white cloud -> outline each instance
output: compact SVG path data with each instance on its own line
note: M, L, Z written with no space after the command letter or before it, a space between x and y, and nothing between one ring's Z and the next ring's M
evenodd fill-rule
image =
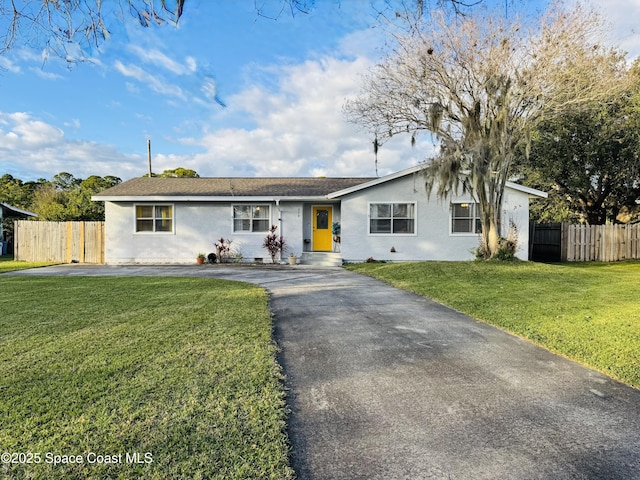
M595 10L600 13L608 24L607 26L611 31L609 36L609 40L612 45L620 48L628 53L628 58L631 60L640 56L640 24L637 22L640 17L640 0L588 0ZM575 3L579 0L571 0Z
M358 92L358 77L370 64L365 58L359 58L349 61L326 57L296 65L270 68L279 80L275 88L253 85L228 99L229 108L216 118L218 124L224 124L226 119L243 117L253 128L226 128L205 130L200 140L184 139L184 144L198 142L207 152L183 160L204 176L244 175L269 176L375 176L375 164L371 140L368 135L344 119L342 108L346 98ZM400 138L385 145L379 152L379 174L385 174L415 165L432 151L429 143L422 142L415 152L410 149L409 138Z
M197 63L195 58L189 56L185 58L186 67L188 72L195 72L197 69Z
M194 101L202 105L206 105L210 106L216 103L226 108L226 104L222 101L218 95L218 89L216 81L212 78L207 76L202 80L202 84L200 89L204 96L206 100L202 100L194 97Z
M62 171L67 171L80 178L85 178L91 175L116 175L128 178L140 174L138 170L143 163L139 156L121 154L112 145L101 145L94 142L71 140L65 138L63 130L23 112L8 113L0 112L0 163L0 170L26 180L42 177L49 178ZM75 128L77 120L73 120L70 125Z
M192 57L186 57L184 64L174 60L164 53L157 49L146 49L136 45L129 45L128 49L141 60L146 63L160 67L168 71L178 75L182 75L194 73L197 69L197 61Z
M372 64L365 57L355 55L359 45L366 44L366 35L354 35L342 42L349 59L325 56L295 64L248 67L247 86L237 93L225 96L226 109L211 108L218 92L218 86L213 78L189 73L198 69L196 61L187 57L184 63L176 62L158 52L150 52L142 66L116 59L113 63L115 70L125 77L127 88L133 92L147 89L176 100L185 108L186 102L206 104L210 117L203 120L195 116L184 122L184 138L164 139L180 143L183 150L198 153L180 154L155 154L152 160L154 172L177 167L192 168L203 176L373 176L376 172L371 137L344 119L342 109L345 99L359 93L358 77ZM40 177L50 178L62 170L83 178L90 175L116 175L126 179L146 173L146 159L138 155L122 154L115 146L65 138L62 129L26 114L4 114L0 112L0 149L2 161L0 169L26 179ZM410 150L409 138L398 138L385 144L378 154L378 173L382 175L414 165L428 156L432 147L423 141L415 151ZM167 78L180 73L180 88L145 66L154 64L167 71ZM76 120L64 125L65 129L78 129Z
M79 119L75 118L69 121L65 122L64 121L64 126L70 128L77 130L80 128L81 124Z
M193 104L210 108L216 103L225 106L217 94L217 84L211 77L198 74L198 65L196 59L190 56L186 56L183 63L174 60L159 50L152 48L148 49L135 45L128 45L127 49L135 55L139 61L127 62L116 60L113 65L116 71L128 78L137 82L125 82L126 88L132 93L137 94L144 90L150 90L165 97L171 106L182 107L187 104Z
M34 73L41 78L51 80L58 80L64 78L63 76L58 74L46 71L41 68L37 68L33 67L29 69L29 70Z
M2 114L3 120L3 124L8 125L11 130L7 133L0 131L0 143L5 147L10 146L13 148L42 148L57 143L63 138L63 131L39 120L33 120L27 113L21 112L8 114Z
M343 37L340 41L340 51L345 55L357 57L362 56L375 58L380 56L385 43L385 36L381 31L381 24L376 28L371 28L364 30L357 30Z
M123 75L127 77L133 78L142 82L149 76L143 69L137 66L133 65L126 65L117 60L114 65L117 71L119 71Z
M165 79L158 75L151 74L137 65L126 65L119 60L114 63L116 70L126 77L132 78L146 85L152 90L159 94L177 98L184 99L185 95L182 89L176 85L165 81ZM128 88L132 89L133 85L128 85Z
M20 73L21 71L21 67L14 62L9 59L5 56L0 56L0 70L4 70L13 73Z
M640 24L637 19L640 19L640 0L599 0L594 2L602 6L604 14L610 19L613 24L613 30L612 41L617 45L627 52L630 59L637 58L640 54Z

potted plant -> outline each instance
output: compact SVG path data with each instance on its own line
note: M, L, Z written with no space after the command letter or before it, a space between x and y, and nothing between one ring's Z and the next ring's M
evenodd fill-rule
M294 254L296 253L291 252L288 257L288 261L289 265L296 265L297 261L297 256Z
M341 227L339 222L333 222L332 226L332 230L334 246L334 251L338 251L338 247L341 241L340 233L341 231Z
M204 253L199 253L196 260L197 260L197 264L200 265L204 264L204 262L206 257Z

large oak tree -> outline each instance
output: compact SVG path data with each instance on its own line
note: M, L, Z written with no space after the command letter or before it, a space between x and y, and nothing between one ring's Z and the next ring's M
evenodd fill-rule
M468 191L478 203L482 228L481 254L488 259L497 253L503 231L502 207L505 183L511 178L514 159L519 152L528 152L531 131L542 120L577 110L584 111L585 106L608 98L619 89L624 81L625 64L623 55L602 47L603 21L595 12L579 6L566 10L555 4L538 19L525 21L486 9L474 11L472 15L453 19L437 12L419 17L409 12L405 17L404 29L395 35L392 51L364 78L361 95L345 104L346 117L372 131L376 148L395 135L410 135L413 141L419 131L427 131L439 141L440 152L424 166L427 190L444 199L454 191Z
M629 70L631 88L602 102L592 105L585 111L572 111L560 116L543 120L537 127L532 135L531 154L528 158L519 158L518 168L524 184L549 191L549 198L536 204L533 213L538 220L556 222L564 221L597 224L626 221L638 207L637 203L640 198L640 64L637 60L635 66Z

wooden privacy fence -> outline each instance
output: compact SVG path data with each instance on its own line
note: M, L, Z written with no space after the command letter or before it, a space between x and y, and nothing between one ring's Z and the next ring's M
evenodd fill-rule
M530 224L530 259L537 261L595 261L610 262L631 259L640 259L640 224L576 225L554 223L556 224Z
M607 225L568 225L565 233L566 241L566 261L597 261L610 262L631 259L640 259L640 224L624 225L611 224Z
M20 220L14 223L14 259L33 262L50 262L69 263L74 262L100 264L104 264L104 222L52 222Z

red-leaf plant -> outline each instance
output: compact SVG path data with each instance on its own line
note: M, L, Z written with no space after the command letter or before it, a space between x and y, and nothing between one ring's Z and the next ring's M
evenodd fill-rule
M270 228L269 233L264 240L263 246L269 253L274 264L276 263L276 258L279 253L284 253L286 249L286 243L284 237L276 235L277 226L273 224Z

